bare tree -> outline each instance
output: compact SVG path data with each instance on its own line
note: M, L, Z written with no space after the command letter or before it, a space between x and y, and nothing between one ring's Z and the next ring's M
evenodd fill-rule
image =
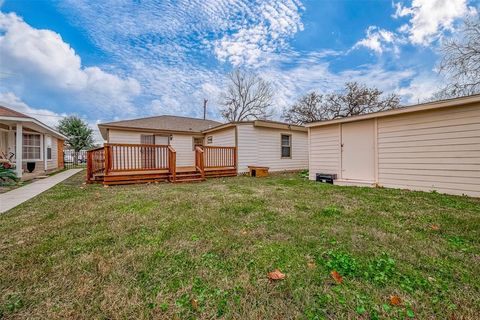
M398 95L392 94L383 97L383 92L375 88L371 88L357 82L347 82L345 87L341 92L332 94L322 95L312 92L301 98L298 102L288 109L284 111L283 117L287 121L298 124L302 124L315 121L328 120L381 111L392 109L400 107L400 99Z
M268 119L271 115L269 109L272 105L273 91L269 82L264 80L256 74L248 73L237 69L229 74L230 83L221 97L221 104L223 108L221 111L222 116L227 120L232 122L253 119Z
M324 103L324 96L313 91L299 98L297 102L288 109L284 110L283 117L288 123L297 124L302 124L317 121L325 118L324 113L325 109L321 107Z
M383 92L376 88L370 88L363 84L359 84L358 82L347 82L342 93L336 94L330 94L327 98L328 119L333 119L387 110L400 107L400 99L398 95L394 94L390 94L382 98Z
M443 98L448 97L455 97L480 93L480 20L469 19L471 20L466 20L460 32L453 38L444 42L441 50L442 58L439 68L440 73L444 75L448 83L447 87L436 95Z

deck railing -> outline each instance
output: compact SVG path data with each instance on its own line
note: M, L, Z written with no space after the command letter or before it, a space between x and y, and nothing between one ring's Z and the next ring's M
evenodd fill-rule
M200 172L203 178L205 177L205 173L204 156L204 149L203 151L202 147L196 146L195 149L195 164L196 170Z
M204 168L225 167L237 167L237 156L236 147L231 147L205 146L203 147L204 155Z
M92 179L94 174L105 171L105 166L104 147L94 149L90 150L87 151L87 180L88 180Z
M169 145L139 144L105 144L105 157L107 165L105 170L109 172L136 171L163 170L170 169L171 151Z

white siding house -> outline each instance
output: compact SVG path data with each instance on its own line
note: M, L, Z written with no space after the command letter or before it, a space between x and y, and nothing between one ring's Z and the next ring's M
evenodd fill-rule
M248 172L248 166L262 166L269 167L270 171L290 171L307 169L308 165L308 136L307 131L304 127L269 121L245 121L247 122L232 123L205 131L205 146L229 146L236 145L238 148L238 173ZM288 136L290 143L290 155L282 158L282 136Z
M100 130L107 143L114 144L168 144L176 151L176 167L189 167L195 165L195 145L202 144L207 147L236 147L237 172L241 173L248 172L248 166L262 166L269 167L271 171L300 170L308 168L308 138L307 129L302 126L291 125L279 122L258 120L223 124L207 120L169 116L155 117L114 122L99 125Z
M480 95L454 99L342 119L309 124L309 135L310 179L315 179L317 173L337 174L336 184L355 185L370 185L426 191L436 191L445 193L480 197Z

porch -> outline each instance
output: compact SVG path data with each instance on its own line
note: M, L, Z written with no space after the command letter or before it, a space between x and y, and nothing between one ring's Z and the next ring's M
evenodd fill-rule
M114 144L108 143L104 146L87 152L87 182L99 182L105 185L130 184L156 182L193 182L202 181L207 178L237 176L237 156L236 147L220 147L196 146L194 152L194 166L176 166L177 152L169 145L139 144Z
M59 160L58 153L63 151L63 140L57 144L57 137L64 137L34 119L30 118L0 116L0 166L8 167L15 170L17 177L25 181L37 178L43 176L47 173L57 170L63 163L63 157Z

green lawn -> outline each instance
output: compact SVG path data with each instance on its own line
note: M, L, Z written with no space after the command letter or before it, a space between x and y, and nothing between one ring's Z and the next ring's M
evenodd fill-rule
M480 314L480 199L407 191L333 186L303 180L295 174L256 179L245 177L217 179L195 184L155 184L104 188L100 185L82 185L83 175L75 176L38 197L0 216L0 318L97 318L205 318L281 319L366 318L473 319ZM270 282L266 273L278 269L286 275L286 279ZM334 269L344 278L341 284L336 283L330 274ZM391 305L390 296L399 296L400 305Z

